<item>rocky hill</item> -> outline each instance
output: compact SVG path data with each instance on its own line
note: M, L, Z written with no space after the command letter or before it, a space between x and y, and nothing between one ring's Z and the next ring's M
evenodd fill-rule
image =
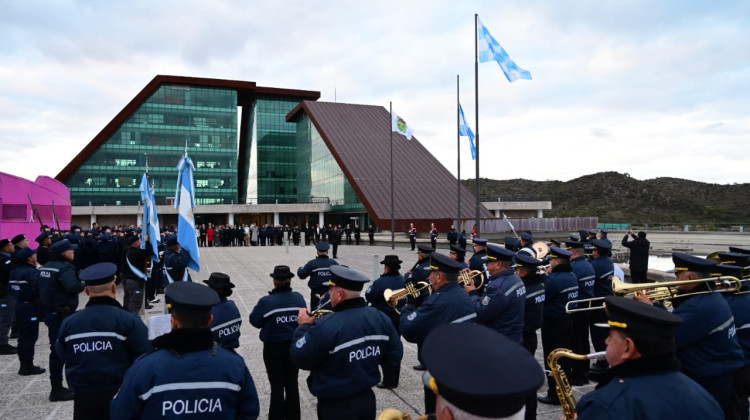
M603 172L577 178L566 182L558 181L533 181L521 179L503 180L480 179L480 195L483 200L495 200L499 198L506 200L518 199L531 200L539 199L552 201L552 211L545 211L546 217L598 216L601 223L746 223L750 222L750 183L728 185L704 183L682 179L664 177L640 181L628 175L615 172ZM469 190L474 191L474 179L461 181Z

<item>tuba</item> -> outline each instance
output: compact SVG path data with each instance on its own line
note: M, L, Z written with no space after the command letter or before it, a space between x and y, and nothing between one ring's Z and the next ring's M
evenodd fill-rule
M536 251L536 258L539 260L544 260L544 259L549 252L549 245L546 243L542 241L538 241L532 244L533 249Z
M551 351L547 358L547 363L550 369L549 375L553 378L557 386L556 391L566 419L570 420L576 418L576 401L570 384L565 373L557 361L562 357L570 358L574 360L591 360L604 358L607 352L600 352L584 355L573 353L570 349L560 348Z
M408 296L419 297L421 290L427 289L431 294L431 287L429 283L422 281L416 284L416 286L412 283L405 284L405 288L396 290L386 289L383 295L386 302L395 309L397 313L400 313L396 307L398 305L398 301L407 297Z

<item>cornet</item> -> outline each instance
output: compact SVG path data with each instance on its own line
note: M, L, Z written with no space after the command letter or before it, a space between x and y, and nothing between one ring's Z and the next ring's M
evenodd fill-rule
M431 294L431 287L429 283L422 281L415 285L411 283L406 284L405 288L396 290L386 289L383 295L386 302L395 309L397 313L400 313L396 307L401 299L405 298L410 295L413 297L419 297L421 290L427 289Z
M466 286L473 285L478 289L481 288L484 283L484 279L483 272L478 270L471 270L465 269L459 273L458 282ZM474 284L474 278L479 276L479 284L477 285Z
M330 304L330 298L324 302L320 302L317 308L311 312L309 312L309 316L316 318L314 319L318 319L325 315L334 312L331 310L327 309L323 309L329 302Z

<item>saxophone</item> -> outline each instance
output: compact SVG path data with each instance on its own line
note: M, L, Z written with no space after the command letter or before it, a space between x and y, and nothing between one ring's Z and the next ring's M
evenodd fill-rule
M570 358L576 360L591 360L605 358L606 352L600 352L583 355L574 353L571 350L563 348L558 348L550 352L547 358L547 363L550 369L550 375L554 380L557 386L556 391L566 419L571 420L575 418L576 414L576 401L570 384L565 373L557 361L562 357Z

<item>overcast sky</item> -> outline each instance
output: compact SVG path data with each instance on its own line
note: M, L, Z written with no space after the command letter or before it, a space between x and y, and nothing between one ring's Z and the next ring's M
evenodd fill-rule
M602 171L617 171L641 179L669 176L722 184L748 182L750 147L750 0L686 1L629 0L625 1L548 0L500 1L266 1L74 1L0 0L0 170L34 180L37 175L54 176L157 74L248 80L264 86L321 91L321 100L385 106L393 100L394 110L414 129L416 138L456 175L456 74L461 76L461 103L474 130L474 13L478 13L486 26L518 65L531 72L533 79L508 83L496 62L479 65L480 176L495 179L567 180ZM466 139L461 147L461 179L476 176Z

